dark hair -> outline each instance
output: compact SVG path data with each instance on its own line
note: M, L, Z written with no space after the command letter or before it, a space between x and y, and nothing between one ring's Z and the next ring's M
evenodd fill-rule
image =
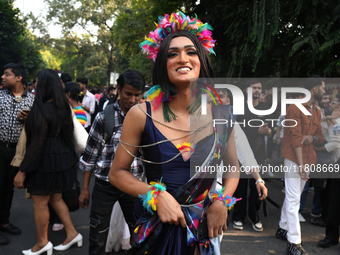
M32 86L33 84L33 82L28 82L26 86L29 87L27 86Z
M233 96L230 90L228 88L227 90L227 95L230 101L230 105L233 105Z
M4 70L9 69L11 69L11 72L13 72L15 76L15 77L22 76L21 84L26 85L27 81L27 73L25 69L22 65L13 63L9 63L4 66Z
M65 84L65 93L70 93L70 97L74 100L79 101L80 88L79 84L78 84L74 82L69 82Z
M48 112L44 105L45 102L52 99L54 107L56 108L57 114L58 131L66 144L72 148L74 147L73 123L71 110L70 105L67 99L59 77L57 73L53 70L49 69L42 69L37 73L38 80L36 94L34 102L26 123L26 128L27 134L32 134L32 136L38 136L40 135L43 122L43 118L48 122L50 121Z
M162 42L159 49L156 60L153 67L153 74L152 78L153 82L153 85L160 85L166 99L168 99L171 94L174 94L171 91L173 87L169 79L167 69L168 51L172 39L183 36L189 38L193 43L197 51L201 66L199 78L214 78L214 73L210 61L208 54L204 48L202 44L197 38L197 37L186 31L178 31L167 36Z
M144 92L145 92L149 91L152 86L151 86L148 84L146 84L144 88Z
M134 69L128 69L121 74L117 80L117 84L118 84L121 91L125 84L125 83L132 86L133 87L142 90L142 92L143 92L145 85L145 80L143 74L138 71Z
M305 89L310 90L314 88L316 86L321 86L323 81L323 78L321 76L317 75L316 76L315 74L305 79L304 86Z
M339 99L340 102L340 93L338 93L335 97Z
M67 73L62 73L60 77L60 78L63 82L65 85L67 82L71 82L72 81L71 76Z
M88 79L84 77L80 78L78 78L77 77L76 82L80 82L81 84L85 84L87 88L88 83Z
M108 94L109 92L114 90L114 88L115 87L111 86L107 89Z
M249 87L254 84L260 83L262 86L262 84L259 80L255 79L250 79L246 81L245 86L246 86L245 89Z

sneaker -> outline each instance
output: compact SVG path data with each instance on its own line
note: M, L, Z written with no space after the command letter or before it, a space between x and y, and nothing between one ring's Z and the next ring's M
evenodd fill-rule
M233 221L233 228L239 230L243 230L243 222L241 221Z
M64 225L63 224L59 224L55 223L54 225L53 223L52 230L53 231L59 231L63 229L64 227Z
M276 238L286 241L287 241L287 230L285 230L279 227L277 230L276 235L275 234Z
M252 222L252 226L255 231L259 232L263 231L263 227L261 221L258 222L254 224Z
M321 217L323 215L319 214L315 214L311 213L311 216L317 218Z
M287 245L287 253L291 255L308 255L308 254L303 248L301 245L302 244L295 244L288 242Z
M306 222L305 218L303 217L301 213L299 213L299 221L302 222Z

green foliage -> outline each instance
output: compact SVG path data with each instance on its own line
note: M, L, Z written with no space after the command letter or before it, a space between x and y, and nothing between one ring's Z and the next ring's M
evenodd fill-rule
M185 13L192 15L196 13L201 21L210 23L214 27L213 36L217 41L215 51L218 55L212 58L216 75L220 77L251 77L255 76L262 77L298 77L305 76L315 73L326 76L339 76L340 28L340 2L336 0L315 0L311 1L301 0L284 1L280 0L245 0L241 1L233 0L224 1L216 0L204 0L196 1L192 0L180 1L175 0L167 3L163 0L154 0L155 9L160 14L173 12L184 8Z
M1 52L0 65L1 73L3 70L3 66L10 62L23 64L22 65L27 69L30 79L36 75L36 71L43 67L43 61L39 52L38 47L35 41L35 36L30 33L27 28L27 24L19 18L19 9L14 9L12 1L8 0L0 0L0 46Z
M143 41L148 32L155 29L154 21L161 15L181 10L192 17L196 13L199 19L212 25L214 29L213 36L216 41L215 51L218 55L210 57L217 77L303 77L315 73L325 76L335 77L340 75L339 55L340 51L340 2L336 0L315 0L311 1L301 0L284 1L280 0L245 0L241 1L233 0L224 1L216 0L174 0L170 1L158 0L45 0L48 4L47 21L52 21L63 26L63 38L55 39L50 38L39 19L32 17L33 28L39 30L43 35L37 41L44 46L43 56L48 65L55 66L59 65L61 70L68 72L74 77L85 76L95 85L104 85L109 79L111 71L120 73L129 68L134 68L142 72L149 83L151 79L152 61L142 54L138 44ZM52 54L53 58L48 57L48 52Z

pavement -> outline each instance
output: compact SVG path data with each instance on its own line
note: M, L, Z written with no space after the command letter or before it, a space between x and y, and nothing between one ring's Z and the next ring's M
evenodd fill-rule
M230 221L228 230L224 234L221 245L221 255L239 255L243 254L256 255L274 254L281 255L286 254L286 242L275 238L275 234L278 224L280 216L280 211L269 203L267 201L268 218L263 217L263 212L260 210L260 217L264 228L264 232L255 232L252 228L251 224L248 219L244 223L244 230L234 230ZM0 246L0 255L20 255L22 250L31 248L36 242L36 231L34 221L33 205L31 199L25 199L25 195L24 190L15 189L15 191L10 219L13 224L21 228L22 234L18 236L13 236L0 231L0 235L7 236L10 240L10 244L4 246ZM340 255L340 246L338 245L327 248L321 248L317 246L317 242L325 237L325 228L314 226L307 223L301 223L303 246L309 255ZM54 255L62 254L65 255L84 255L88 254L88 241L89 227L88 222L90 210L80 208L78 211L71 213L72 220L78 232L82 234L84 238L84 243L83 247L79 248L75 245L68 250L63 252L54 251ZM266 182L269 192L269 197L282 206L284 196L282 189L282 181L279 179L272 179ZM61 244L66 237L65 229L58 232L51 231L51 225L49 228L49 240L55 245ZM309 193L303 215L307 220L311 218L310 214L312 203L313 193ZM130 252L121 251L119 252L105 253L120 255L133 254ZM82 174L80 171L79 176L79 180L82 184ZM91 188L94 182L93 177L91 183Z

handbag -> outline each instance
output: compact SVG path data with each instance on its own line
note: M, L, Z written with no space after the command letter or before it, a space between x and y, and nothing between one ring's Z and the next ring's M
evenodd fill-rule
M78 154L83 153L83 152L85 148L88 137L88 134L85 129L80 123L77 119L72 109L72 116L74 127L75 148L75 152Z
M62 197L64 201L68 207L69 211L72 212L77 211L79 208L79 203L78 199L80 195L80 186L78 181L76 181L74 185L73 184L72 189L63 191L62 193Z

